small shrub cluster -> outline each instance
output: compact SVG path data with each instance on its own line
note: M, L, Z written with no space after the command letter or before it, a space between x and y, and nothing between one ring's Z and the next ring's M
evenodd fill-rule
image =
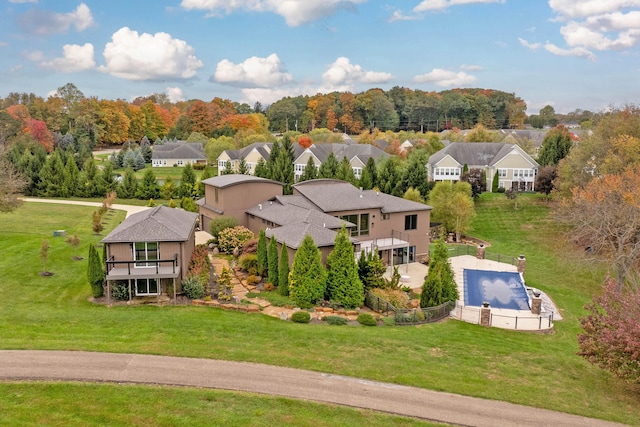
M388 302L396 308L407 308L409 301L409 297L406 292L396 289L379 288L371 289L371 294L372 294Z
M362 313L358 315L357 319L358 323L359 323L365 326L377 326L377 321L371 314L367 313Z
M291 315L291 319L293 322L300 323L309 323L311 318L310 314L309 312L300 310L295 312Z
M188 274L191 276L204 277L208 278L209 272L211 266L211 262L208 253L208 249L206 245L200 244L195 247L191 257L188 270Z
M250 274L256 274L258 266L257 254L244 253L240 256L238 261L239 265L242 269Z
M248 286L256 286L260 281L259 277L255 275L249 275L246 280Z
M276 289L274 285L271 283L266 283L264 286L264 290L267 292L271 292L275 290Z
M225 229L230 228L236 227L239 223L235 217L223 216L217 218L212 219L210 223L210 232L213 237L214 242L218 243L217 242L218 237L220 232Z
M332 315L324 318L325 321L330 325L345 325L349 322L344 317Z
M183 292L188 298L193 299L198 299L203 297L204 293L204 288L201 282L198 277L194 276L188 276L182 283L182 288Z
M127 283L123 281L117 281L112 284L111 289L111 295L114 300L121 301L128 300L129 296Z
M205 164L207 163L193 163L192 166L194 170L204 170L207 165Z
M237 226L232 228L227 228L219 232L218 237L218 247L221 252L228 253L232 253L235 248L242 248L247 241L254 238L254 234L250 230L243 226Z

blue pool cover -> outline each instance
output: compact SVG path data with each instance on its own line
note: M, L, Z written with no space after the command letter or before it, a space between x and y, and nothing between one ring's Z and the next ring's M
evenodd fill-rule
M496 308L523 310L529 310L529 299L526 289L519 273L515 272L501 272L478 270L464 269L464 303L468 306L482 306L482 302L489 302L491 307Z

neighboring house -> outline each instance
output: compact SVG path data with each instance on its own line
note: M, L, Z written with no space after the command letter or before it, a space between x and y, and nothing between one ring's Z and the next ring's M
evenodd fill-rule
M429 159L427 165L428 176L430 181L459 181L465 164L469 169L478 168L486 172L487 182L487 188L490 192L495 173L499 175L499 188L511 189L522 182L527 191L535 191L535 179L539 166L537 162L519 146L515 144L495 143L451 143L441 150L433 154Z
M106 277L108 289L113 281L126 281L130 292L130 298L142 296L159 296L166 293L169 288L175 294L182 281L186 277L191 256L195 246L195 234L197 214L179 209L174 209L163 206L159 206L129 216L101 241L106 247Z
M314 144L305 149L296 144L293 145L294 153L294 179L297 183L305 170L310 156L318 170L321 165L328 157L331 151L339 163L345 156L349 161L355 176L359 179L369 158L373 157L377 161L381 158L389 157L389 154L372 145L366 144L328 143L324 144ZM228 163L234 173L238 171L241 159L244 159L249 174L253 174L257 164L261 158L264 162L268 161L273 143L254 143L240 150L224 150L218 158L218 174L222 175Z
M207 158L201 143L190 143L183 141L170 142L160 145L154 145L152 156L152 167L159 167L185 166L188 164L195 164L199 163L206 164Z
M328 179L321 179L302 182L294 185L292 195L282 196L282 183L246 175L224 175L205 180L205 199L199 201L202 224L208 224L215 216L228 215L236 217L240 223L256 233L265 228L268 237L273 237L281 245L286 244L291 262L305 235L310 234L321 251L324 261L333 248L336 234L343 224L350 232L355 252L377 250L385 262L392 265L425 260L428 256L430 217L430 206L371 190L361 190L346 182ZM218 201L212 200L217 191Z

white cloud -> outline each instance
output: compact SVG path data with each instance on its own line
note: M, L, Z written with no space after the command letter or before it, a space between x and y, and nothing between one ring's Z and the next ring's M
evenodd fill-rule
M327 70L323 75L323 83L327 88L346 87L350 87L355 84L360 83L375 84L386 83L391 80L393 76L389 73L384 72L364 71L360 65L355 64L351 64L349 59L345 57L338 57L334 63L330 64Z
M166 90L167 95L169 100L173 103L184 101L185 101L185 98L182 89L178 87L167 87Z
M413 12L417 13L424 12L439 11L444 10L452 6L461 5L484 3L504 3L506 0L422 0L415 8L414 6Z
M569 0L549 0L549 6L557 14L554 20L565 23L559 30L566 43L571 49L557 48L562 52L573 52L578 56L583 56L592 59L596 57L589 51L622 50L632 48L640 42L640 9L640 0L585 0L581 1Z
M569 17L584 17L636 7L640 7L640 0L583 0L579 1L575 0L549 0L548 3L552 10L562 16Z
M53 69L57 71L66 73L71 72L77 72L95 68L96 64L94 60L94 46L90 43L86 43L83 45L72 45L68 44L63 46L63 57L59 57L49 61L40 62L40 65L44 67Z
M518 38L519 41L521 45L532 50L536 50L540 48L543 45L540 43L531 43L526 40L522 38Z
M20 4L25 3L37 3L37 0L9 0L9 3L16 3Z
M154 34L143 33L139 34L127 27L123 27L112 35L112 41L106 44L103 54L105 58L106 64L99 67L100 71L128 80L162 80L167 79L172 80L189 79L195 76L198 69L205 65L195 55L195 49L182 40L173 38L170 34L162 32Z
M220 83L247 88L252 87L265 87L280 86L290 82L294 79L291 74L287 73L285 68L278 55L274 53L265 58L253 56L239 64L235 64L226 59L218 62L215 73L210 80Z
M203 10L209 12L207 16L217 16L223 14L230 14L237 10L244 10L252 12L268 12L275 13L285 18L287 25L294 27L333 15L341 9L354 11L357 4L365 2L368 0L230 0L181 0L181 7L187 10Z
M483 70L483 67L476 65L471 65L463 64L460 68L461 70L468 71L479 71Z
M22 15L18 20L19 26L24 30L30 33L40 35L47 35L66 32L73 26L78 31L84 31L95 23L90 8L86 4L82 3L78 5L75 11L67 13L58 13L50 11L31 10Z
M389 18L387 22L405 21L416 20L420 18L416 16L407 15L404 15L401 10L395 10Z
M569 56L582 57L587 58L593 61L596 59L595 55L587 49L580 47L569 49L564 49L557 46L548 42L544 45L544 49L551 53L555 55L562 56Z
M431 72L424 74L415 76L413 80L417 83L434 83L439 86L444 87L460 87L469 85L477 80L475 76L470 75L463 71L458 72L450 70L439 69L435 68Z

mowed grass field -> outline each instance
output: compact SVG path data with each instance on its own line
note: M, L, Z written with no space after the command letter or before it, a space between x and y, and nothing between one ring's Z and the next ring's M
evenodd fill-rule
M326 325L296 324L257 314L249 315L200 307L112 307L96 306L89 302L90 289L85 280L86 261L72 261L73 249L60 238L52 238L53 230L61 229L80 235L85 258L88 244L100 240L91 233L91 208L33 203L26 204L16 212L0 215L0 349L52 349L142 353L258 362L352 376L517 403L632 424L640 425L640 387L627 384L591 365L575 354L578 349L576 338L584 305L598 289L605 272L604 267L579 263L579 255L565 244L562 230L551 217L549 205L537 195L521 195L518 210L502 195L486 194L477 204L477 217L469 234L491 242L488 251L508 255L524 254L527 259L526 279L528 284L542 289L552 297L566 319L556 323L554 334L537 334L486 328L452 320L418 327L331 327ZM82 394L82 385L65 385L73 392L56 394L43 385L11 384L10 387L24 387L37 396L44 409L49 399L73 399L75 394ZM104 385L106 389L122 390L135 400L167 389ZM52 277L41 277L39 250L43 238L49 239L52 254L46 269L55 273ZM121 212L107 219L107 230L113 227L125 216ZM118 391L107 391L116 396L104 404L118 408ZM204 406L208 400L192 397ZM175 388L176 396L187 391ZM336 425L327 418L324 425ZM197 397L207 392L194 392Z

